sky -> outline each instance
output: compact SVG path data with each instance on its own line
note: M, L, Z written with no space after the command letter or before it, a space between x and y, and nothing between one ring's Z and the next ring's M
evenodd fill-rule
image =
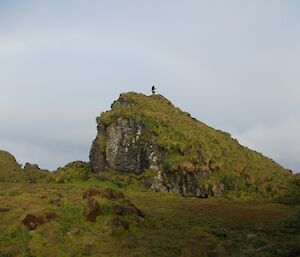
M96 134L96 116L110 108L110 104L123 92L134 91L149 94L152 84L156 85L159 93L171 100L174 104L210 126L227 131L242 144L262 153L297 173L300 169L300 1L294 0L184 0L122 0L102 1L56 0L34 1L0 0L0 149L10 151L20 163L31 162L51 170L75 160L88 160L90 145Z

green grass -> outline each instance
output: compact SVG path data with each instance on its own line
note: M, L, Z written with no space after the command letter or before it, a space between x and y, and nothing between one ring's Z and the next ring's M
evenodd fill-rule
M76 161L68 164L63 167L61 167L51 173L51 176L50 181L53 181L57 183L64 183L78 181L85 181L89 179L91 174L91 168L90 164L85 162L80 161Z
M299 250L300 235L299 231L299 205L284 205L264 200L229 200L225 198L212 198L208 199L184 198L175 194L148 192L126 187L122 189L128 199L144 212L145 216L142 227L133 222L127 231L121 227L112 233L106 229L106 222L114 217L112 210L112 202L99 199L103 212L97 219L96 223L87 222L82 214L83 206L82 194L88 188L92 187L102 188L105 184L100 185L95 181L88 181L80 183L59 184L51 183L47 184L9 183L0 183L0 208L11 208L8 212L0 213L0 256L34 256L39 257L70 256L156 256L168 257L173 256L247 256L251 257L270 256L287 256L293 251ZM60 216L56 219L45 223L33 231L28 231L20 222L28 212L40 216L53 211ZM59 206L49 202L60 197L63 203ZM131 213L126 219L132 219ZM23 192L17 195L13 192Z
M17 163L17 162L13 155L5 151L0 150L0 181L4 182L8 181L12 182L23 181L25 180L25 174L22 173L21 165Z
M22 169L21 164L18 163L13 155L5 151L0 150L0 182L27 182L31 183L42 182L46 182L49 180L50 176L49 172L45 170L42 170L36 165L31 164L27 163L24 168L25 169Z

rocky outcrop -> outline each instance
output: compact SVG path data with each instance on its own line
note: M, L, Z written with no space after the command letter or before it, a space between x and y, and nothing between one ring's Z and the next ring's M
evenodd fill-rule
M154 169L158 170L161 164L163 157L162 153L157 145L155 145L153 136L148 134L142 123L137 122L133 119L129 119L118 117L113 123L106 125L102 124L98 125L98 134L92 145L90 153L90 159L92 167L95 172L99 172L105 169L112 169L119 172L126 172L138 174L142 173L146 169ZM101 140L105 141L101 144Z
M44 182L47 181L50 176L50 172L49 171L45 169L41 169L37 164L32 164L27 162L24 167L23 170L26 177L26 180L31 183L41 182L44 181Z
M177 172L159 171L157 176L153 177L151 185L149 190L156 192L162 191L179 193L183 196L194 196L202 198L208 197L209 193L207 190L204 190L198 186L197 179L197 174L193 173L189 173L185 174L181 172Z
M40 225L44 224L46 222L43 219L43 218L36 216L32 214L27 214L25 218L23 219L21 223L27 228L30 230L34 230Z
M225 189L222 183L215 184L211 186L207 185L203 186L199 185L198 180L202 180L200 179L206 176L202 173L182 172L181 171L173 172L175 171L159 170L156 176L151 177L143 178L141 185L147 188L151 191L158 192L162 191L165 192L174 192L186 197L191 197L195 196L201 198L206 198L210 196L221 196Z
M98 202L98 201L91 197L90 197L86 199L86 204L85 208L84 215L88 221L95 222L96 222L96 218L101 214L101 208L99 203Z
M90 163L81 161L75 161L65 165L64 167L60 167L56 170L51 173L51 180L57 183L64 183L81 180L82 181L88 180L91 173L91 168Z
M276 188L283 182L290 178L292 174L270 159L241 145L227 133L214 129L191 117L189 113L182 111L160 95L147 96L131 92L120 95L119 99L112 104L111 110L103 113L97 118L97 135L92 144L90 155L90 161L93 172L99 173L108 169L118 172L122 174L127 173L136 174L141 180L141 185L152 191L160 191L175 192L185 196L193 196L202 197L222 195L224 191L237 191L241 190L250 193L263 195L276 193Z
M211 192L202 188L198 185L197 178L205 173L198 174L196 173L188 173L169 171L163 164L166 153L160 146L156 144L156 136L152 133L146 130L142 120L138 121L133 118L121 117L116 117L113 121L108 124L102 120L101 116L97 118L98 126L98 131L96 139L92 143L90 154L90 161L93 171L97 173L106 169L110 169L122 173L129 173L140 174L149 169L153 171L155 175L142 181L143 186L152 191L156 192L160 191L173 192L186 196L207 197ZM125 101L121 96L120 99L112 104L112 110L120 108L131 108L135 103Z

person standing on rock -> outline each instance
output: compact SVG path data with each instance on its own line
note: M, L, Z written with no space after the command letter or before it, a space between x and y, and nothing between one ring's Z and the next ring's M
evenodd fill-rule
M154 85L152 87L152 95L156 95L155 94L156 89Z

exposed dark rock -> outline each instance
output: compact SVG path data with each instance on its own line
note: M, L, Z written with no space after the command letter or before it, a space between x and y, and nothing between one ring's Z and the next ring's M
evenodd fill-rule
M54 212L48 212L50 213L46 213L45 216L48 222L49 221L54 220L60 216L56 215L58 214Z
M189 173L182 172L158 171L157 176L154 177L152 181L151 186L148 190L156 192L162 191L169 192L174 192L182 195L188 197L195 196L201 198L207 198L210 194L209 190L202 188L198 185L197 178L198 173L187 172Z
M99 203L94 198L90 197L86 199L86 206L85 210L84 215L88 221L95 222L96 222L96 218L101 214L101 208Z
M95 172L99 172L104 169L109 168L119 172L129 172L138 174L143 172L143 170L148 168L157 169L161 161L161 154L159 153L159 149L155 144L145 140L145 137L149 136L142 123L137 122L132 119L125 119L120 117L113 123L107 126L103 125L98 127L98 136L94 141L91 148L90 157L92 167ZM104 138L105 144L101 143L101 138Z
M32 214L27 214L25 218L22 220L22 224L28 228L30 230L34 230L38 227L37 226L44 224L46 222L43 219Z
M10 211L10 208L0 208L0 214L2 212L6 212Z

